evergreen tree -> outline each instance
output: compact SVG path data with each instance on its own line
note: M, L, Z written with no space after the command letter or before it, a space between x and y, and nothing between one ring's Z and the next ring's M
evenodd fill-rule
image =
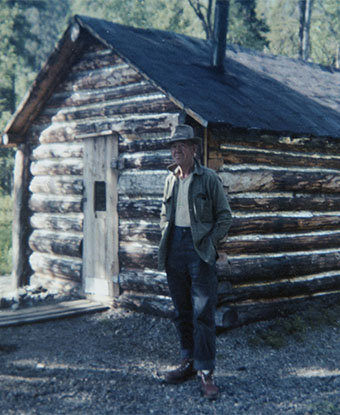
M327 65L331 65L340 68L340 4L338 0L315 0L311 24L310 34L311 40L311 51L310 56L313 61Z
M256 0L229 0L229 6L228 29L227 39L229 43L237 44L259 50L262 50L268 43L265 34L268 30L267 26L264 19L258 17L256 11ZM205 35L207 39L212 39L214 21L213 17L216 0L188 0L188 1L202 25Z
M228 40L229 42L262 51L268 44L265 34L269 31L269 29L264 19L259 18L256 13L256 0L233 0L230 4L230 14L228 32Z
M81 14L106 19L114 22L136 27L149 28L154 28L190 34L196 33L195 24L190 7L182 0L173 0L170 2L167 0L126 0L123 2L120 0L73 0L71 8L72 14Z

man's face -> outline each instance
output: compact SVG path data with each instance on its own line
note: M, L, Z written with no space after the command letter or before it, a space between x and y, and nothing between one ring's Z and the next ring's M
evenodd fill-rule
M192 165L195 153L195 146L193 143L189 142L181 141L177 141L171 145L171 152L173 160L180 166L188 166Z

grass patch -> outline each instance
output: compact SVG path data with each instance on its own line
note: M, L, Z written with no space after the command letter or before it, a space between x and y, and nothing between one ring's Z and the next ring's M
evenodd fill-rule
M292 340L303 342L309 330L316 330L326 326L338 326L340 322L340 305L335 305L328 308L319 308L312 306L305 311L299 313L284 317L277 318L270 322L268 326L264 328L257 329L252 336L249 337L248 341L251 346L258 347L271 347L275 349L281 348L287 345L290 340Z
M4 196L0 195L0 275L10 274L12 266L12 243L11 239L12 225L12 200L10 196Z

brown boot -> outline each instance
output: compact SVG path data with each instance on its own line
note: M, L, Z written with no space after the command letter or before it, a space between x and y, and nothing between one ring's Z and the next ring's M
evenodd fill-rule
M179 367L174 370L167 372L164 377L164 381L169 384L176 384L181 383L195 376L196 376L197 372L194 368L193 365L193 360L191 359L183 359Z
M211 370L208 374L204 374L202 370L201 372L200 370L199 375L201 379L201 391L204 397L210 400L214 400L218 398L219 393L219 389L217 385L214 382L213 376L213 372Z

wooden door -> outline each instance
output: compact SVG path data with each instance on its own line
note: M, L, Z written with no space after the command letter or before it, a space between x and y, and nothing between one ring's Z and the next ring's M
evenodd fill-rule
M117 203L117 171L111 167L118 156L118 141L117 136L112 134L104 136L89 137L84 139L84 229L83 252L83 287L85 293L101 296L119 296L119 288L117 283L119 270L118 257L118 226Z

